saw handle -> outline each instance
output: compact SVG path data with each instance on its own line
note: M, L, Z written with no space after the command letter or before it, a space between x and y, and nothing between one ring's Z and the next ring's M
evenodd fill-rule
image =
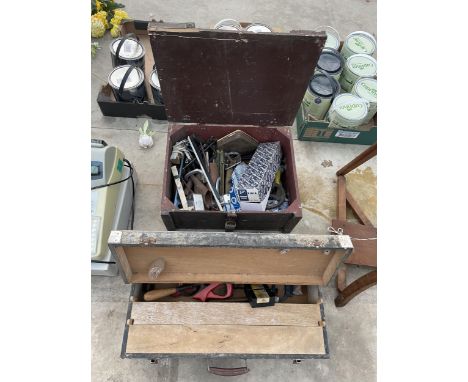
M161 298L169 296L177 292L177 288L169 288L165 289L156 289L146 292L143 297L145 301L155 301Z

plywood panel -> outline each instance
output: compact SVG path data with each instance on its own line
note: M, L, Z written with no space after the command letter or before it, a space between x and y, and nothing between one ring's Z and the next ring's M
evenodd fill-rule
M244 325L263 326L267 325L274 326L319 326L319 321L321 321L320 308L319 304L278 304L274 306L254 309L247 303L224 303L180 302L137 302L132 304L132 313L133 325L153 324L161 325Z
M212 248L155 248L127 247L125 251L133 274L130 282L201 282L220 281L241 283L246 282L259 282L285 284L311 284L322 285L324 273L332 260L333 250L326 256L322 250L306 250L294 249L283 251L279 249ZM161 256L165 261L165 268L156 281L147 277L149 267L154 260ZM344 257L344 250L337 252L338 258Z
M200 325L130 325L128 334L127 353L183 354L212 354L216 353L229 354L325 354L325 350L323 334L323 328L319 327L285 326Z

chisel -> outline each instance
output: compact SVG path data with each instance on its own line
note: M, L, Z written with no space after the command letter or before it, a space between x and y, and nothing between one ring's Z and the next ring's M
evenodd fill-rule
M145 293L143 297L145 301L155 301L164 297L170 296L171 295L177 292L180 292L187 289L194 288L198 287L198 285L185 285L187 286L182 286L171 288L161 289L157 289L151 290Z

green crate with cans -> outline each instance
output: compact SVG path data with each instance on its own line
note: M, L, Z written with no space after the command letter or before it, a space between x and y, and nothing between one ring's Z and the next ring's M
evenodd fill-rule
M369 145L375 143L377 138L377 61L373 56L376 50L376 39L370 34L359 30L350 34L341 43L339 34L334 28L327 26L317 28L325 31L327 35L327 41L317 64L315 73L311 78L296 118L297 131L299 140L362 144Z

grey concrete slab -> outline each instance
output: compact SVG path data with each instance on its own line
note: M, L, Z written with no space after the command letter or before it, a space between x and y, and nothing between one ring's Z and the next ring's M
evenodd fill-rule
M294 29L311 29L320 25L333 25L343 36L356 29L376 33L376 2L364 0L341 2L337 0L312 1L308 0L275 1L259 0L255 1L177 0L169 2L158 2L146 0L122 0L128 13L135 19L148 19L151 12L155 18L167 21L194 21L199 27L210 27L220 19L229 17L244 21L260 21L287 31ZM376 381L376 310L377 288L371 288L343 308L336 308L333 303L336 293L333 279L328 287L323 288L323 292L331 358L327 360L307 360L296 366L287 360L248 360L250 371L247 375L235 378L236 381ZM145 360L120 360L120 350L130 289L119 277L91 277L92 291L92 381L222 381L226 379L206 373L206 360L193 359L162 360L159 365L154 365ZM168 126L167 122L152 120L151 127L156 131L154 148L143 150L138 147L138 131L145 119L103 117L96 102L97 94L101 85L105 83L111 67L108 45L111 39L109 35L99 41L102 47L96 58L92 60L91 119L92 137L102 138L110 144L117 145L135 165L137 177L135 229L148 230L166 230L160 218L161 178ZM293 126L293 135L300 194L303 205L303 219L295 229L294 233L325 233L336 213L336 171L364 150L364 146L296 141L297 135ZM347 176L347 184L371 220L375 223L376 160L373 159ZM349 283L369 271L365 268L349 267Z

